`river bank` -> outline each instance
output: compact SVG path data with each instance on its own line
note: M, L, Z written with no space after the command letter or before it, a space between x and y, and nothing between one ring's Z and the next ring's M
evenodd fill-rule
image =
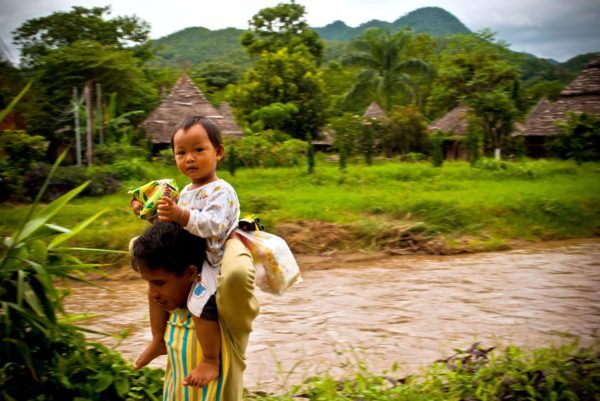
M249 213L260 216L268 231L283 237L297 255L322 255L358 252L382 252L392 254L453 254L503 250L517 247L524 243L563 239L586 238L600 235L600 163L577 164L571 161L527 160L516 162L501 162L487 161L474 168L463 162L446 163L439 169L425 163L401 163L388 161L370 166L355 164L340 172L337 166L325 164L318 166L314 174L307 174L304 168L240 169L234 177L225 171L218 171L221 177L232 183L238 193L243 215ZM129 240L147 227L147 222L136 219L129 210L127 189L144 183L131 181L118 193L97 197L80 198L67 205L52 223L72 227L100 210L105 210L104 214L70 243L76 246L126 251ZM8 235L25 214L28 204L1 204L0 209L0 235ZM128 262L124 255L104 255L93 261L125 266ZM177 178L180 183L187 182L172 168L165 167L159 174Z
M327 255L317 262L323 269L303 271L303 282L294 286L282 298L257 291L262 311L255 322L248 353L247 386L267 391L281 391L284 384L293 385L312 375L327 374L342 377L360 361L372 372L387 370L396 362L398 377L413 374L438 359L448 357L454 348L466 348L478 340L486 347L514 344L527 348L565 344L579 337L585 346L596 340L600 323L600 272L597 267L600 256L600 238L581 241L564 241L533 245L518 250L449 256L407 255L368 259L376 254L347 256ZM138 279L109 281L103 283L107 290L75 284L64 304L71 313L94 313L92 318L79 324L90 328L111 333L126 333L124 338L99 338L115 348L132 361L150 338L144 282ZM166 360L160 357L152 366L163 367ZM300 257L301 265L313 263Z

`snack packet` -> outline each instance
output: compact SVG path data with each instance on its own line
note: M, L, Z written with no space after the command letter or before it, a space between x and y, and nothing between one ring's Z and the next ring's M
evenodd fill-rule
M158 201L164 196L168 197L177 202L179 195L178 185L174 179L160 179L162 180L152 181L138 188L128 191L129 194L132 194L132 200L140 201L144 205L138 217L141 219L151 220L157 216Z
M255 270L255 283L262 291L277 295L282 295L293 283L302 281L299 268L295 259L290 249L285 241L281 238L275 235L262 231L245 231L238 229L236 231L240 236L244 244L249 250L253 258Z

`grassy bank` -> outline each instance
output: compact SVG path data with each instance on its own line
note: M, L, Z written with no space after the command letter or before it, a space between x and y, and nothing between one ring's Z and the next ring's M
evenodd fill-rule
M360 400L368 401L387 400L410 401L515 400L545 401L550 400L597 400L600 389L600 355L597 348L578 349L576 343L561 347L540 348L527 353L513 345L495 354L476 346L460 352L444 361L433 364L417 376L397 379L394 369L381 375L375 375L359 365L356 372L342 381L328 377L315 377L281 395L272 395L259 392L248 394L244 399L259 401L289 401L302 399L323 401Z
M254 213L260 216L268 230L284 236L296 252L313 253L341 249L386 249L440 253L500 249L515 241L532 241L596 236L600 231L600 163L588 163L581 166L571 162L555 161L532 161L501 163L484 160L476 169L463 162L445 163L441 169L424 163L382 162L372 166L350 165L344 173L336 165L321 163L313 175L306 174L305 168L249 169L238 170L234 177L224 170L219 175L233 184L238 192L243 213ZM57 223L69 226L99 209L106 208L107 212L78 238L78 245L125 250L129 240L148 224L133 217L128 208L128 196L124 188L120 193L99 197L76 199L57 219ZM24 211L24 205L0 205L0 234L6 234L11 231ZM175 177L181 185L187 182L174 168L154 166L157 178ZM129 182L131 188L144 182Z

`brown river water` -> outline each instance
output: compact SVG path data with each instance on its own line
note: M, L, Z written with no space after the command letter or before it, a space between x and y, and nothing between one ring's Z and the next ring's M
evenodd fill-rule
M485 347L515 344L526 348L568 343L578 336L585 345L597 338L600 325L600 238L543 244L519 250L454 256L405 256L387 257L376 261L342 262L334 269L305 271L303 280L279 298L256 290L262 310L255 322L249 346L245 383L248 388L276 391L284 389L308 376L323 373L339 376L354 371L358 361L363 361L370 370L377 372L390 368L395 361L399 367L398 377L418 372L419 368L453 353L453 348L465 348L479 340ZM133 361L150 338L144 281L134 279L102 282L109 290L75 285L66 305L70 312L96 314L80 325L113 334L127 329L130 335L115 347L127 358ZM118 343L113 337L100 337L99 341L111 345ZM167 359L160 356L151 366L164 367Z

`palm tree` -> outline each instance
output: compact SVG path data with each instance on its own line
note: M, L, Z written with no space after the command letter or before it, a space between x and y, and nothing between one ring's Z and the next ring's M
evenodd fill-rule
M348 65L364 67L357 77L357 82L346 95L346 100L350 100L365 96L378 99L387 112L391 109L393 95L403 92L413 93L412 84L412 75L418 73L432 73L432 68L423 60L408 57L408 50L412 35L411 30L405 30L394 33L385 32L378 28L369 28L364 35L351 43L352 51L343 62Z

